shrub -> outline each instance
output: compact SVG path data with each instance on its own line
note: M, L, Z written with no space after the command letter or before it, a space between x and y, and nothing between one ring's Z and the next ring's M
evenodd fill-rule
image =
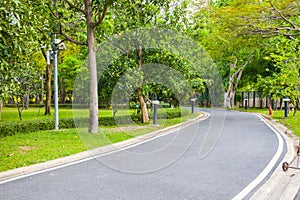
M158 111L158 119L171 119L180 117L188 115L190 112L189 110L177 108L171 109L165 109L163 110L159 108ZM153 118L153 110L150 115L151 118Z
M34 121L15 122L3 123L1 123L0 126L0 137L10 136L19 133L28 133L43 130L49 130L54 129L54 120L36 120Z

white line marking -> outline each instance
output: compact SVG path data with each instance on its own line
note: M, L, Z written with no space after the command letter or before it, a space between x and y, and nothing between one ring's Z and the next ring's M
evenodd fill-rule
M283 144L283 140L281 136L276 129L275 129L260 116L256 114L253 115L255 115L261 119L275 134L277 136L278 142L278 147L277 151L270 162L268 164L264 170L247 186L239 193L232 199L235 200L239 200L244 198L256 187L265 179L272 170L275 165L280 158L281 154L282 154L284 145Z
M136 143L119 149L113 150L109 152L98 155L91 155L91 157L90 157L76 161L54 167L53 167L35 172L33 172L15 177L0 181L0 185L3 184L20 179L40 174L51 171L63 168L77 164L91 160L95 158L97 158L105 156L122 151L127 149L132 148L145 143L156 139L170 134L180 129L180 127L174 130L170 130L163 134L159 135L153 137ZM186 126L185 126L181 128L185 128L201 121L203 121L209 118L210 116L210 114L206 112L202 111L200 111L207 114L207 116L205 118L197 120L191 124L189 124Z

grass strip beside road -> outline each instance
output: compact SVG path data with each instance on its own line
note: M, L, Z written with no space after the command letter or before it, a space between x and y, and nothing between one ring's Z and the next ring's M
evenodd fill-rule
M115 143L148 133L186 121L200 115L199 114L191 114L183 117L171 119L159 119L158 122L160 126L159 127L139 125L125 127L100 127L98 134L81 133L81 129L79 134L77 129L70 129L55 131L42 131L30 133L13 135L4 138L0 138L0 172L12 169L31 165L67 156L91 149Z
M297 111L296 116L293 116L294 111L290 111L288 118L285 118L284 115L284 110L273 110L273 114L271 117L272 119L285 126L290 130L299 138L300 138L300 111ZM254 113L258 113L263 114L268 116L269 114L269 113L268 109L254 109L250 108L246 110L242 109L238 109L236 110L250 112Z

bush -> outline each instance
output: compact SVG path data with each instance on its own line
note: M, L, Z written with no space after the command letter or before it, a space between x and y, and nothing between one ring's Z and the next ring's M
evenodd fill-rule
M4 137L13 135L19 133L28 133L43 130L50 130L54 129L55 125L54 124L54 120L41 120L35 121L37 120L33 121L17 122L1 123L0 126L0 137Z
M159 108L158 111L158 119L171 119L180 117L188 115L190 112L189 110L177 108L171 109L165 109L163 110ZM150 117L152 118L153 116L153 112L152 110Z

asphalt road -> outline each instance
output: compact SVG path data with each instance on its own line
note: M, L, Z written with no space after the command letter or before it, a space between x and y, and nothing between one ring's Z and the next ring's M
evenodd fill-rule
M297 194L295 198L295 200L299 200L300 198L300 189L299 189Z
M207 119L157 138L132 147L93 159L57 169L0 184L0 199L36 200L47 199L63 200L104 199L121 199L140 200L147 199L151 200L162 199L232 199L259 175L269 163L277 151L279 141L273 131L256 116L252 114L229 111L211 110L211 117Z

